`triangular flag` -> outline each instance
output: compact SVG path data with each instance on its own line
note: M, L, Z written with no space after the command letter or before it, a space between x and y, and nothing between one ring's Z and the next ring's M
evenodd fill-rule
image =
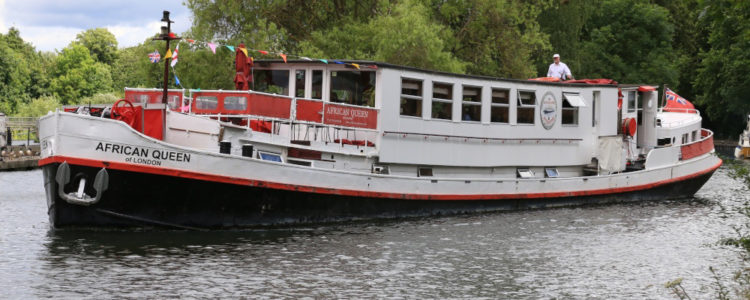
M328 64L328 61L325 59L319 59L320 61L326 64Z
M259 50L260 53L266 55L268 55L268 51Z
M282 53L279 53L279 56L281 56L284 62L287 63L287 55Z
M345 63L340 61L334 60L333 62L337 64L345 64Z
M187 39L188 42L192 44L195 43L195 40L191 39Z
M235 51L234 46L226 45L224 46L227 47L230 51L234 52Z
M238 48L246 55L244 56L248 57L248 53L246 48Z
M172 67L174 67L176 64L178 60L178 53L179 45L177 45L172 57L171 66Z
M175 81L175 85L177 85L181 86L181 84L176 74L174 74Z
M307 61L311 61L313 60L307 57L299 57L302 59Z
M360 66L358 64L352 63L351 65L355 67L356 69L360 69Z
M168 52L165 54L164 59L168 59L172 57L172 54L171 49L168 49Z
M207 43L207 44L214 54L216 53L216 47L217 45L213 43Z

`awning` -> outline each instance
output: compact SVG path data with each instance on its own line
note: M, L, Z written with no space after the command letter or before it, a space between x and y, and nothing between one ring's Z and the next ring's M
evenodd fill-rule
M586 107L585 103L582 97L578 94L563 93L563 95L565 99L571 106L576 107Z

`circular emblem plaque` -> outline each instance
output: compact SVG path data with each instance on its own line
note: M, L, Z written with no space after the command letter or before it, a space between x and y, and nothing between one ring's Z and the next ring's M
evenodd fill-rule
M551 92L547 92L542 98L540 102L540 110L541 122L544 128L548 130L552 128L556 122L557 114L557 100Z

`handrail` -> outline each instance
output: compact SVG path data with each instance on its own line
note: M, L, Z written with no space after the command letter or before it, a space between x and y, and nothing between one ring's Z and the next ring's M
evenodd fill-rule
M576 142L584 140L582 139L577 139L555 138L497 138L485 137L463 136L436 134L417 133L411 132L406 132L384 131L382 136L386 136L387 134L406 135L415 135L429 137L451 138L468 139L484 140L503 141L552 141L554 142L559 141Z

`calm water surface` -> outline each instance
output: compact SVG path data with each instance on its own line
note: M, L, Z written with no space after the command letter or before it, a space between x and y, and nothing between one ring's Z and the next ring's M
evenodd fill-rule
M731 237L733 228L749 220L737 211L750 196L742 184L729 177L723 166L693 199L664 202L398 220L385 222L351 223L281 230L198 232L159 230L49 230L41 170L0 173L0 298L104 298L121 297L144 298L193 297L254 298L474 298L549 299L674 298L662 285L681 276L693 298L713 298L712 276L708 268L712 265L726 279L742 265L738 249L716 243L723 237Z

